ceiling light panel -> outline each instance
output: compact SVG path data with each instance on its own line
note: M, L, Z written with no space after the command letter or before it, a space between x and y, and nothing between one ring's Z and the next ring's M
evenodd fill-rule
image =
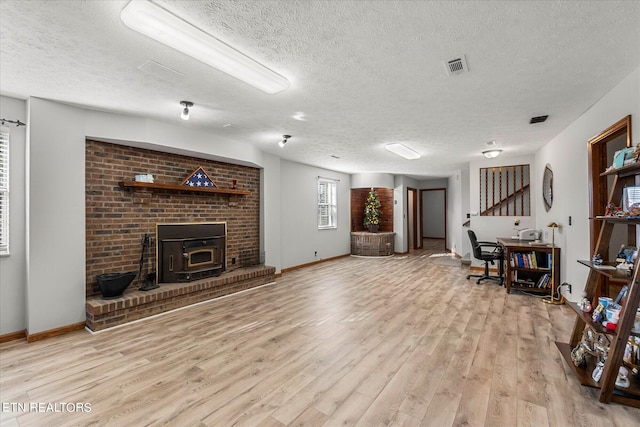
M385 149L397 155L410 160L417 159L421 157L421 155L410 148L400 143L393 143L385 145Z
M128 27L217 69L226 73L267 93L271 94L286 90L289 86L289 82L286 78L261 64L237 50L162 8L145 0L133 0L121 11L121 19Z

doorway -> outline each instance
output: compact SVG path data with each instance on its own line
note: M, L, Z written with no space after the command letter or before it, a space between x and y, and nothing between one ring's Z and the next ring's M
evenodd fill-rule
M420 225L418 221L418 191L414 188L407 188L407 233L408 249L409 251L422 248L422 242L418 237L421 233Z
M600 134L589 140L588 147L589 169L590 222L590 241L591 253L594 253L599 235L602 222L592 219L597 216L604 215L607 202L613 184L613 180L612 176L600 176L601 172L605 170L611 164L613 156L616 151L626 147L631 147L631 116L627 116L608 128Z
M602 176L601 172L606 170L612 162L615 152L627 147L631 147L631 116L627 116L588 141L589 181L590 213L589 217L590 237L590 253L595 255L599 239L606 243L600 245L599 249L603 257L609 260L614 259L622 244L636 246L636 225L614 224L613 228L603 228L603 222L594 218L604 215L610 194L613 204L619 207L622 194L611 194L615 178L611 175ZM610 279L603 275L598 275L598 281L595 296L609 296L613 290L618 291L626 281L621 282L614 279ZM606 231L611 234L605 236L600 236Z
M448 251L446 237L447 239L446 230L447 223L446 220L446 188L436 188L432 189L421 189L421 216L422 240L430 242L430 246L436 245L438 250Z

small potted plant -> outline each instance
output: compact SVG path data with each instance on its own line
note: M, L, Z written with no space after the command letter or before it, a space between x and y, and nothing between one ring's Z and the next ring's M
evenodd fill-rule
M369 193L365 204L364 217L364 225L369 231L374 233L378 231L380 220L381 211L380 210L381 206L377 196L377 194L372 187Z

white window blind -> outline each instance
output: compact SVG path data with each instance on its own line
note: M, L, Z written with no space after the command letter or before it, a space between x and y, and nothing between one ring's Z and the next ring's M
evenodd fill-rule
M318 229L337 228L337 181L322 178L318 178Z
M0 255L5 255L9 253L9 139L10 133L9 128L0 126Z

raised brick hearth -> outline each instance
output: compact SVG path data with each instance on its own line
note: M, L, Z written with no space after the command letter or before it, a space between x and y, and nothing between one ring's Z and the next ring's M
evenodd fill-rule
M275 268L266 266L256 266L239 269L224 273L218 277L203 279L187 283L179 283L163 284L157 289L150 291L128 290L121 298L106 300L99 296L88 297L86 301L86 324L89 329L97 331L189 305L270 283L275 282Z

